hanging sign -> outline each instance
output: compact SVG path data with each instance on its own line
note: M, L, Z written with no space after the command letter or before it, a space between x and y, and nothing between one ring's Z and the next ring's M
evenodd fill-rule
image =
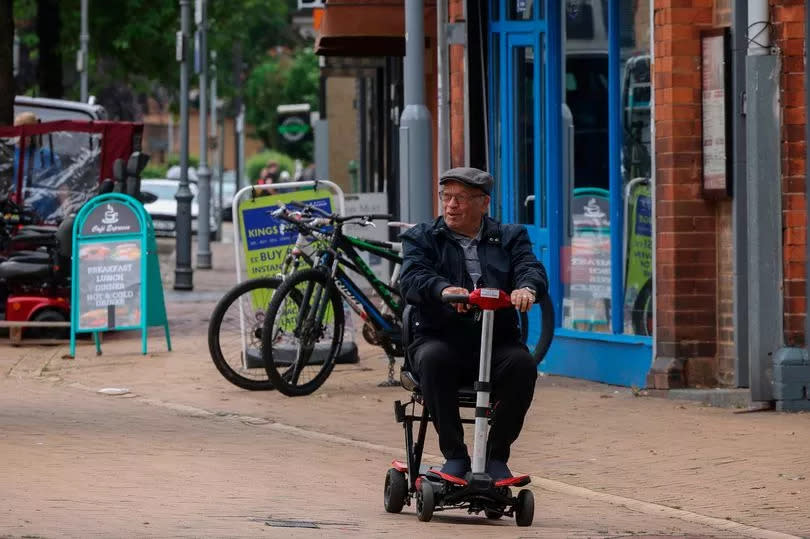
M99 333L104 331L133 330L141 329L142 335L142 354L147 352L147 327L163 325L169 350L171 345L155 238L151 219L139 201L127 195L115 193L109 193L92 198L80 211L73 226L71 321L71 355L75 357L75 338L77 333L94 333L98 354L100 350Z

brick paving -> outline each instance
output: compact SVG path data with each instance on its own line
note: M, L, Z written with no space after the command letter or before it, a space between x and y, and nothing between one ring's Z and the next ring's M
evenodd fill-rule
M402 389L377 387L385 376L386 364L379 350L359 342L361 362L338 366L322 388L309 397L291 399L274 392L248 392L231 385L218 374L208 356L204 330L214 302L205 293L225 289L236 281L228 262L232 246L213 243L215 271L195 271L195 292L184 296L166 287L175 351L168 353L157 329L151 331L148 356L139 355L139 341L120 333L105 338L103 356L96 358L90 345L80 345L76 359L65 359L67 346L15 348L0 343L0 370L3 374L3 410L8 410L16 387L53 401L58 422L81 421L81 410L68 413L78 392L106 387L129 387L135 399L116 398L113 405L94 395L92 401L109 407L113 433L127 417L114 419L119 406L139 422L130 429L147 446L153 436L167 462L149 450L149 477L159 478L164 467L191 457L196 470L187 472L189 482L204 474L206 485L222 485L227 507L242 504L240 513L216 512L219 495L203 494L202 506L190 503L199 492L190 485L176 496L179 514L202 510L240 516L230 519L190 518L190 527L211 536L225 535L230 524L235 535L252 535L244 519L301 517L291 507L315 501L296 489L286 489L293 503L274 513L261 500L263 482L249 480L254 471L271 482L295 468L296 445L304 432L330 437L303 452L309 459L337 459L328 479L330 493L356 487L371 489L361 497L377 504L389 459L401 455L402 431L393 419L392 401L407 397ZM810 494L810 414L746 413L683 401L637 396L632 390L557 377L542 376L522 436L514 448L512 468L537 477L538 525L545 527L543 535L580 536L630 534L739 536L753 533L724 531L716 525L721 521L801 536L810 536L807 502ZM317 499L319 518L350 523L345 530L375 536L389 532L400 537L416 523L412 514L392 518L362 504L356 514L337 493L337 498ZM253 422L275 425L272 450L258 451L250 462L221 466L222 460L202 458L191 449L208 429L228 431L221 442L239 460L246 415ZM38 447L19 448L9 461L9 425L19 414L1 412L0 452L7 463L6 474L16 466L34 468L45 453ZM184 410L203 410L222 421L208 420L186 445L176 438L175 416L189 420ZM628 509L634 500L658 505L675 525L667 528L640 509ZM102 453L115 447L116 436L87 424L81 432L103 446ZM132 496L143 487L156 498L146 506L159 505L165 493L132 476L127 487ZM625 515L633 525L599 528L599 514ZM160 535L184 535L182 525L163 515ZM81 485L80 471L59 469L58 479ZM554 490L566 485L595 497L566 497ZM251 427L249 441L267 449L265 435ZM123 447L121 460L109 464L109 480L114 481L127 452ZM55 513L69 520L73 512L53 501ZM19 529L59 535L58 528L23 527ZM352 464L363 447L384 448L366 451L362 465ZM226 491L230 472L239 486L239 493ZM717 519L709 528L696 524L700 515ZM430 435L426 452L436 456L435 436ZM431 533L452 535L451 528L430 528ZM98 516L100 535L110 523ZM607 506L596 496L604 494L614 501ZM13 486L9 494L18 495L27 489ZM41 490L48 484L46 472L38 484ZM285 466L276 452L292 460ZM65 438L59 442L64 449L72 444ZM25 430L16 422L10 432ZM571 526L581 512L581 525ZM92 447L76 463L93 454ZM14 532L0 526L0 535ZM288 436L277 439L284 426Z

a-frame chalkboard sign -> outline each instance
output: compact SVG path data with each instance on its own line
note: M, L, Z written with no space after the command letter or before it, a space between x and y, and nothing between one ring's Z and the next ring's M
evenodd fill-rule
M79 212L73 225L70 355L75 357L76 334L81 333L94 333L97 354L101 353L99 333L104 331L140 329L142 334L142 353L147 354L147 327L164 326L168 350L172 350L156 244L152 220L138 200L125 194L109 193L92 198Z

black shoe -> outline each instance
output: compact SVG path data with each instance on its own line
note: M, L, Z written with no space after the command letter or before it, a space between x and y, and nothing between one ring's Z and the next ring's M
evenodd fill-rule
M447 459L441 469L442 473L459 478L463 478L471 469L470 458L465 458Z
M505 462L495 459L491 459L487 464L486 471L494 481L511 478L513 477L512 473Z

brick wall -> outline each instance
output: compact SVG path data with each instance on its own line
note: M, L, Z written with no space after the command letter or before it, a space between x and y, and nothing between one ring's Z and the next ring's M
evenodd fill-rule
M660 388L715 385L717 370L717 283L718 271L717 234L717 203L704 200L701 194L701 172L700 31L712 25L712 0L654 0L654 36L655 46L654 69L656 157L656 225L657 345L655 362L648 378L648 385Z
M736 352L734 342L734 245L732 221L732 203L729 199L717 203L717 242L716 240L718 281L717 288L717 361L714 375L719 386L732 386L734 382Z
M782 117L782 137L781 141L783 212L784 336L786 346L803 346L805 341L804 326L806 307L805 283L806 279L806 247L805 243L806 227L805 182L806 167L805 156L806 143L804 130L806 121L804 87L804 0L771 0L772 43L780 48L782 59L781 91Z

